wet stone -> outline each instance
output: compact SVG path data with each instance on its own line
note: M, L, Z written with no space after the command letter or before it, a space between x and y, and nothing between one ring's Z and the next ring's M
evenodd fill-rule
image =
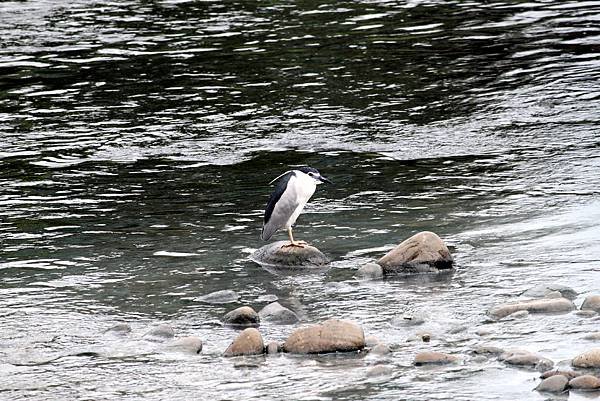
M295 330L287 339L282 347L286 352L304 354L320 353L343 352L348 352L362 350L365 346L364 334L362 328L354 322L334 319L329 319L323 323Z
M264 353L264 343L260 332L254 328L247 328L239 333L239 334L225 351L223 355L227 357L246 355L256 355Z
M504 304L491 308L489 311L490 316L496 319L500 319L508 316L516 312L523 311L527 311L530 313L563 313L571 311L576 308L573 302L565 298L548 299L544 298L545 299L540 299Z
M391 353L390 347L385 344L380 343L376 345L370 350L369 354L378 355L386 355Z
M543 380L535 389L537 391L558 393L564 391L569 381L565 376L559 375L554 375Z
M273 341L272 341L266 346L265 350L267 354L275 354L279 353L281 347L280 346L277 342Z
M383 269L379 264L375 263L367 263L358 269L356 273L356 277L361 280L372 280L382 278L384 274Z
M453 259L447 247L440 237L431 232L425 231L414 235L401 243L381 258L377 263L382 266L385 274L401 273L424 272L430 271L426 267L437 269L447 269L452 268L453 263Z
M173 329L170 325L166 324L162 324L154 327L144 334L144 337L156 341L162 341L173 338L175 334Z
M572 365L575 367L586 368L600 368L600 348L595 348L597 349L592 349L576 356L572 361Z
M399 316L394 316L390 322L390 325L398 327L405 326L414 326L424 324L427 317L424 313L420 312L406 312Z
M591 295L586 297L581 307L581 310L592 310L596 312L600 312L600 295Z
M373 347L380 343L380 341L376 336L370 335L365 337L365 343L366 347Z
M223 304L227 303L236 302L240 298L239 294L232 290L221 290L204 295L195 299L198 301L211 304Z
M528 297L537 298L550 297L548 296L557 292L563 297L570 300L574 300L578 294L576 291L569 287L564 285L558 284L548 283L550 284L540 284L533 287L523 292L520 296Z
M562 375L566 377L570 380L571 379L579 376L580 374L574 371L570 370L559 370L555 369L553 370L548 370L542 373L540 376L543 379L556 375Z
M537 354L526 350L509 350L499 356L499 359L504 362L511 365L523 366L532 367L539 371L545 371L550 369L555 365L552 361Z
M426 364L444 364L455 363L461 359L456 356L444 353L431 351L426 351L424 352L420 352L416 355L414 360L414 364L418 366Z
M222 320L225 324L238 327L257 327L260 323L260 318L257 312L252 308L248 306L244 306L233 310L228 313L224 316Z
M600 341L600 332L596 332L584 336L583 339L593 341Z
M117 335L121 335L123 336L128 334L132 331L131 326L127 323L118 323L104 331L105 333L109 333Z
M582 375L574 378L569 381L569 387L573 389L582 390L592 391L600 389L600 379L595 376L587 374L588 375Z
M476 354L485 355L500 355L506 352L501 348L495 346L491 346L483 345L484 346L479 346L472 351Z
M278 241L264 246L255 251L250 258L257 263L264 265L288 268L322 268L327 266L330 261L320 250L310 245L305 245L301 247L297 246L285 246L290 244L289 241Z
M583 317L594 317L598 314L596 311L592 310L579 310L574 313L577 315Z
M273 302L265 306L259 313L260 319L270 322L282 324L294 324L300 320L297 314L277 302Z
M384 365L376 365L369 369L366 374L367 377L375 377L379 376L390 375L393 373L393 369L391 367Z
M168 345L169 348L174 350L191 353L198 354L202 351L203 346L203 342L199 337L193 336L189 336L187 337L183 337L175 339L172 343Z

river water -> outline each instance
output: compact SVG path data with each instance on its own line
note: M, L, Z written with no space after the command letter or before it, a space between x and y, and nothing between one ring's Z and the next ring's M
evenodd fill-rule
M496 360L473 360L469 352L479 344L526 348L567 367L569 359L592 345L581 336L597 330L599 320L572 313L490 323L485 311L537 284L557 283L570 286L580 293L575 303L600 290L600 121L600 1L437 1L433 0L329 2L95 1L37 1L0 2L0 399L145 399L460 400L547 399L535 391L537 371L509 367ZM220 356L237 332L218 323L223 313L243 304L259 309L275 297L302 316L302 325L334 317L354 320L394 349L391 356L224 358ZM298 222L294 235L317 246L334 261L328 272L289 275L266 271L247 258L258 246L264 205L272 188L268 182L294 165L313 165L336 184L320 187ZM435 231L449 244L458 266L455 274L358 282L354 270L421 230ZM177 336L198 335L205 341L200 356L171 352L141 338L148 329L161 323L172 324ZM415 353L426 348L461 355L462 364L429 368L412 366ZM213 306L196 301L197 296L229 288L241 294L240 302ZM390 323L394 317L417 311L430 317L422 327L399 327ZM266 340L284 340L294 327L264 324L259 328ZM101 333L120 321L131 324L133 332L125 339ZM393 369L391 376L367 377L367 370L380 362ZM420 329L435 334L430 344L406 341ZM582 394L572 393L559 399L588 399Z

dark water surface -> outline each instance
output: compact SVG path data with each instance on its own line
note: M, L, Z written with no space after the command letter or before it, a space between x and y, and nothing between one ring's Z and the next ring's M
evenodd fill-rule
M594 345L580 337L598 329L598 319L571 314L489 323L485 311L538 283L561 283L578 290L577 306L586 294L600 292L600 1L516 1L198 2L185 0L160 2L30 1L0 2L0 399L207 399L400 400L546 399L535 391L537 372L507 367L494 359L473 362L468 351L480 344L525 348L562 363ZM271 299L273 294L310 324L333 316L353 320L397 350L389 357L250 358L244 362L219 356L237 333L218 324L222 314L244 303L259 309ZM266 183L293 165L313 164L337 184L320 187L297 224L296 237L310 241L334 260L331 271L311 275L277 275L249 262L248 255L258 247L263 208L271 188ZM435 231L452 247L458 268L454 275L358 283L353 277L355 269L421 229ZM201 356L169 352L140 337L149 327L166 322L180 335L199 335L206 343ZM411 365L416 351L433 349L462 355L464 363L449 367L417 368ZM230 288L242 295L239 304L211 306L194 300L199 295ZM389 321L408 311L424 311L430 318L422 327L395 327ZM267 340L284 340L293 327L263 324L260 331ZM126 339L100 334L118 322L130 322L134 332ZM394 369L391 376L368 378L365 371L381 362ZM429 345L406 341L419 329L436 334ZM586 399L574 392L559 399Z

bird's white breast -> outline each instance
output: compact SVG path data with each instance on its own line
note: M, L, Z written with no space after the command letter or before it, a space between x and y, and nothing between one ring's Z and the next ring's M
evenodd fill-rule
M315 192L316 188L315 182L311 177L304 173L299 171L295 171L295 175L291 177L286 190L286 195L293 197L296 204L296 207L293 213L290 217L285 226L286 228L290 227L294 224L305 205Z

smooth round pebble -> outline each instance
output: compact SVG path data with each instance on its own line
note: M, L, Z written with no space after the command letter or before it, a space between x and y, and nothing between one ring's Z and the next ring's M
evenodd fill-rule
M595 376L587 374L588 375L582 375L574 378L569 381L569 387L580 390L593 390L600 389L600 379Z
M427 364L442 364L455 363L461 359L456 356L440 352L430 351L423 351L425 352L420 352L415 356L414 363L416 366Z
M199 337L193 336L189 336L187 337L183 337L175 339L168 347L175 350L194 353L199 354L202 350L203 346L203 342Z

